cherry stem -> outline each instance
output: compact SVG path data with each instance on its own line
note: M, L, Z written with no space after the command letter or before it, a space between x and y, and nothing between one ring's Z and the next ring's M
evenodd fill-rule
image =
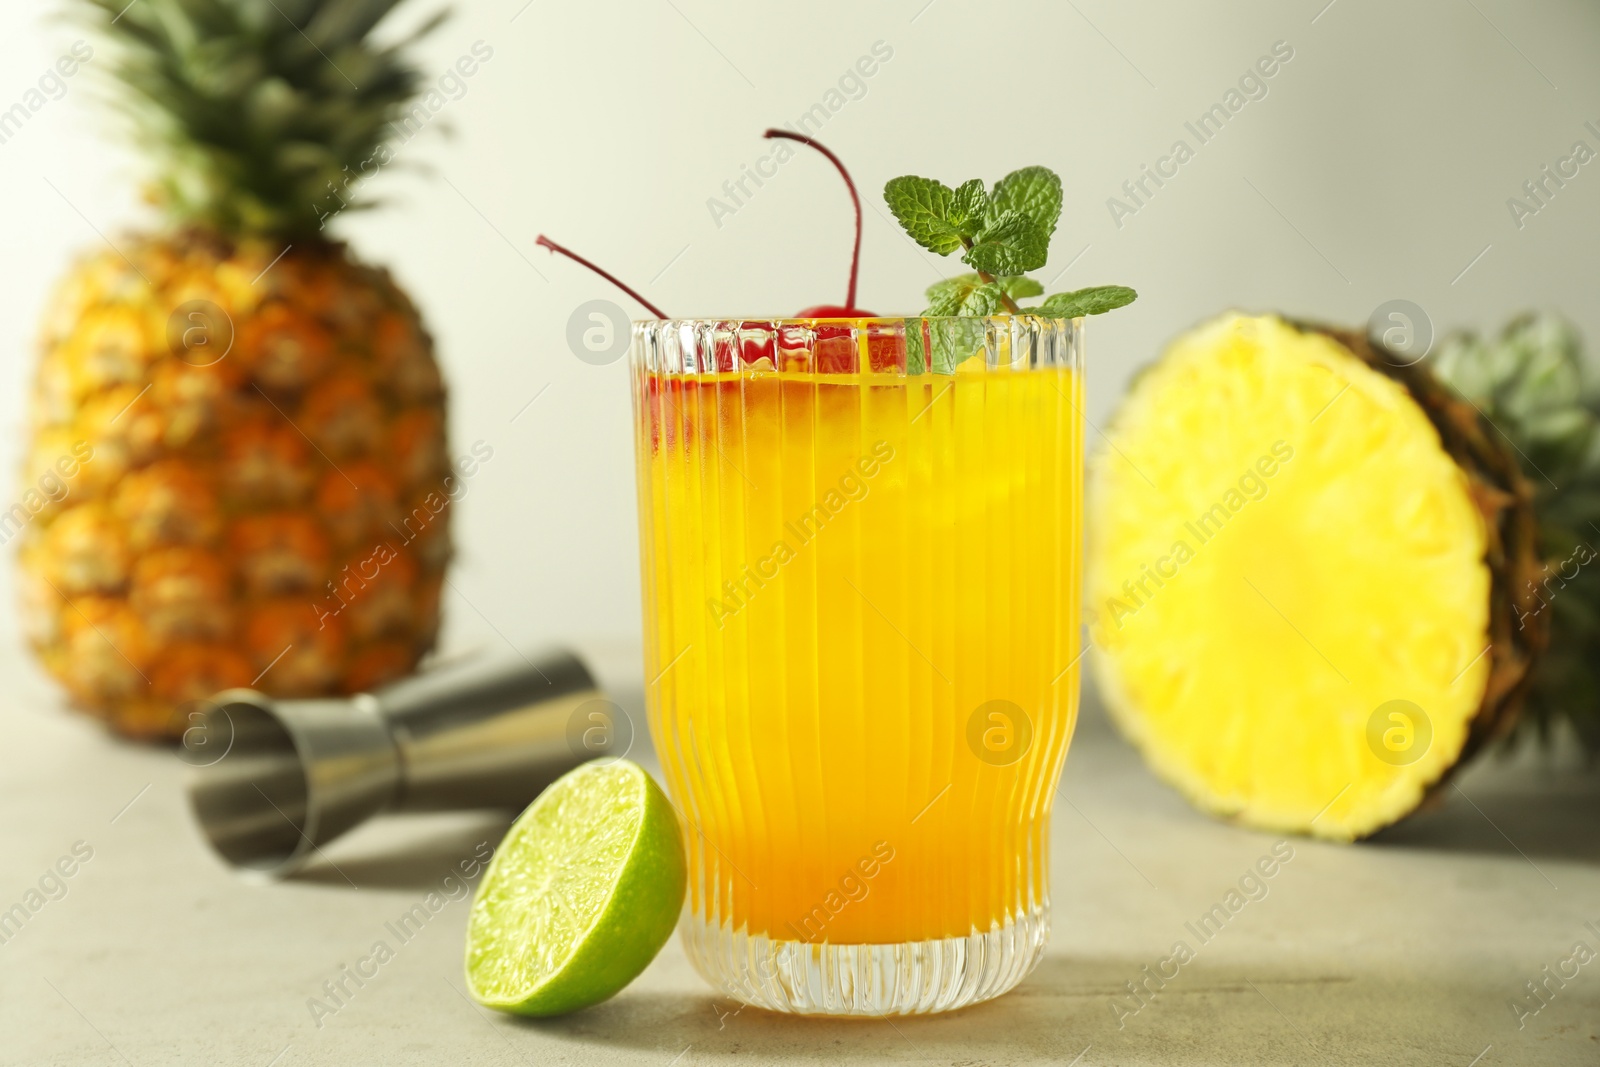
M851 176L842 162L832 151L813 139L799 134L774 128L766 130L763 135L767 139L778 138L792 140L806 145L820 152L837 168L849 191L855 210L855 237L845 307L853 310L856 306L856 296L862 236L862 212L860 199Z
M536 244L574 260L613 284L635 300L659 319L667 319L669 316L635 290L610 273L589 260L562 246L541 234L536 238Z

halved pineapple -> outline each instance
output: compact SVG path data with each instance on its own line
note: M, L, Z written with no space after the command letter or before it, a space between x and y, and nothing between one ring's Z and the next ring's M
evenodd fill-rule
M1201 808L1261 828L1349 840L1369 834L1414 810L1461 759L1508 722L1540 638L1508 630L1512 577L1532 568L1530 492L1515 463L1483 433L1476 413L1418 369L1403 367L1356 336L1293 325L1276 317L1227 314L1182 336L1135 384L1090 471L1087 586L1097 679L1115 718L1157 771Z

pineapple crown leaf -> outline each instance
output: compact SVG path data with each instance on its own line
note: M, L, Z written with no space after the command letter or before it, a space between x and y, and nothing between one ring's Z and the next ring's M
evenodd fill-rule
M137 0L75 0L117 47L111 73L126 90L114 102L134 120L141 145L159 159L158 200L176 222L238 235L314 236L334 212L373 206L351 193L351 184L387 163L389 130L422 87L422 77L408 57L410 46L442 24L449 11L440 11L403 39L382 45L370 39L373 30L403 0Z
M1541 490L1541 511L1571 492L1600 489L1600 383L1584 359L1581 336L1573 325L1559 316L1529 313L1513 318L1495 338L1463 332L1445 338L1432 364L1436 375L1473 403L1521 452L1528 476Z
M1530 313L1515 318L1495 337L1460 332L1445 339L1432 362L1435 375L1475 405L1518 452L1535 495L1543 569L1533 593L1531 613L1551 612L1551 642L1528 693L1525 717L1540 736L1548 736L1558 718L1567 720L1593 756L1600 759L1600 379L1585 360L1581 336L1573 325L1557 315Z

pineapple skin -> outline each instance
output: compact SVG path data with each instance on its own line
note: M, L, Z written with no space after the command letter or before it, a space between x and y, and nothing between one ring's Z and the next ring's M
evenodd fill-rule
M339 243L227 240L200 229L132 239L81 260L60 285L43 325L19 508L0 516L0 539L17 544L25 630L37 657L77 704L126 736L159 739L181 736L194 703L226 688L252 685L272 696L302 697L363 691L409 672L436 641L444 570L450 555L449 508L454 482L447 449L445 394L430 338L414 306L384 271L358 263Z

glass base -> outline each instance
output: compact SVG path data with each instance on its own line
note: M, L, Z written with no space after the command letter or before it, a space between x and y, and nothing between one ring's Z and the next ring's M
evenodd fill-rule
M1018 985L1042 958L1051 928L1047 903L992 931L951 938L890 944L841 944L782 941L711 925L687 911L679 925L685 951L698 971L711 985L741 1002L774 1011L807 1015L879 1017L949 1011L996 997Z

